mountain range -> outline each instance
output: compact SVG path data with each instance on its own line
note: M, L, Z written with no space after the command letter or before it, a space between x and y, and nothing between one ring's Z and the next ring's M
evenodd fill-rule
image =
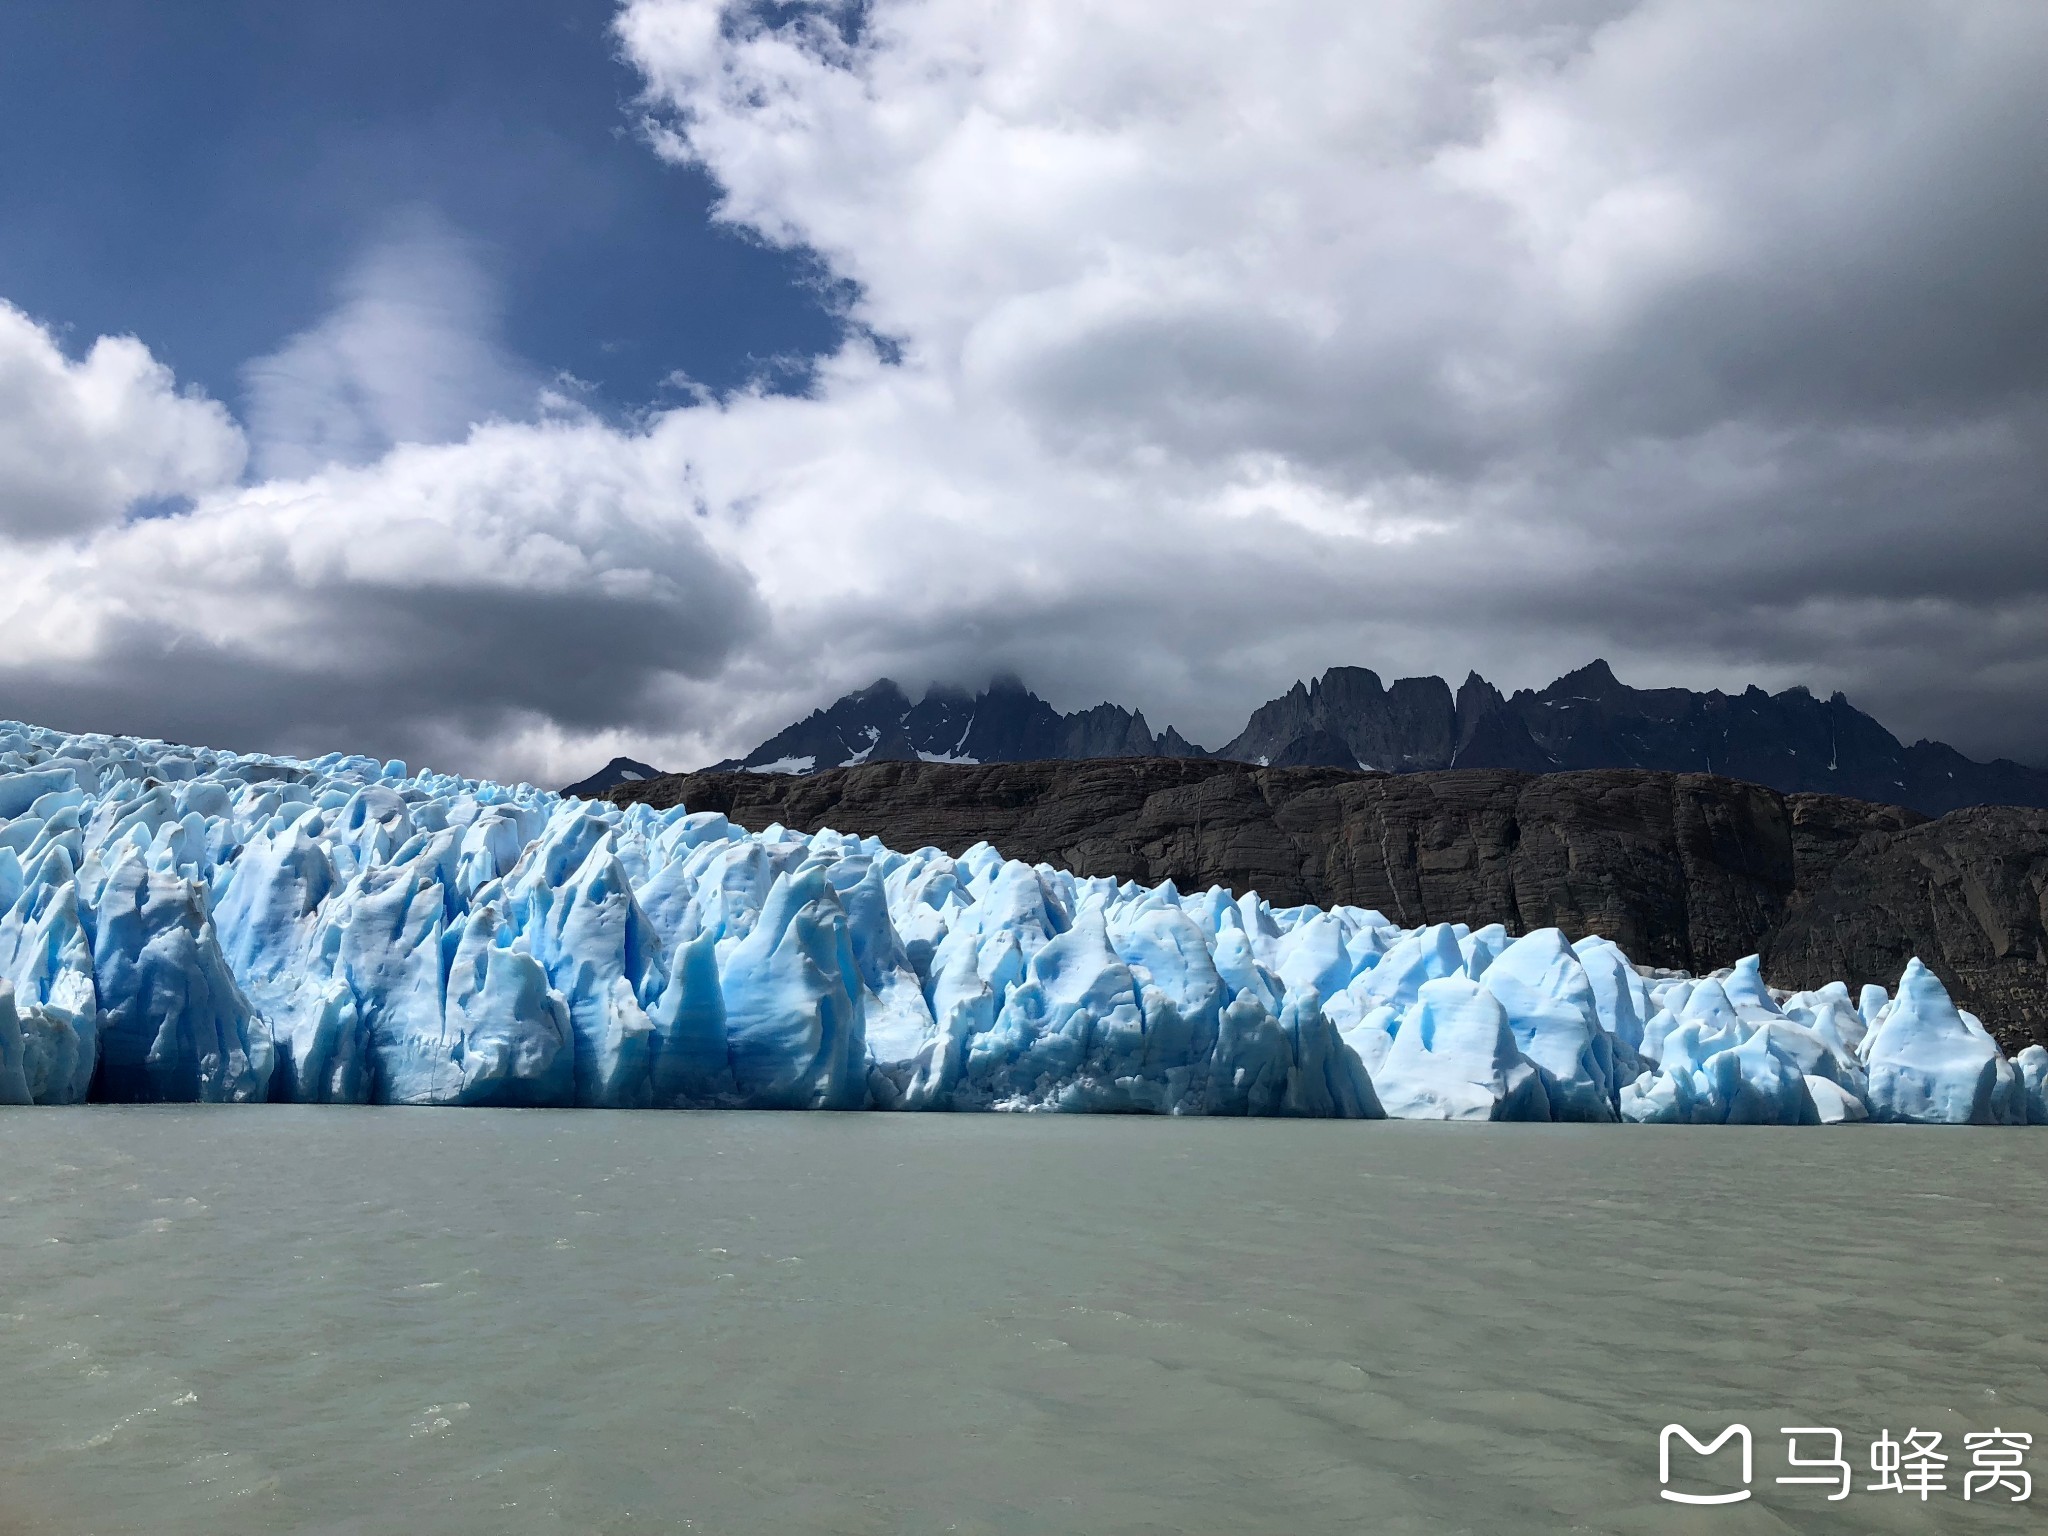
M1107 703L1065 715L1010 676L977 693L934 685L917 703L889 678L846 696L775 734L747 755L712 767L794 775L883 761L983 763L1104 758L1217 758L1277 767L1315 766L1397 773L1463 768L1545 772L1615 768L1708 773L1761 784L1784 793L1817 792L1906 806L1931 816L1980 803L2048 807L2048 771L2004 759L1978 763L1945 744L1923 740L1906 745L1838 692L1823 701L1801 686L1773 694L1753 686L1740 693L1628 687L1599 659L1542 688L1505 694L1474 672L1454 691L1441 677L1402 678L1389 686L1365 667L1336 667L1255 709L1240 734L1210 753L1169 729L1155 735L1141 714ZM654 776L647 765L621 759L572 790L594 794L623 780L606 774Z
M1142 716L1108 703L1070 714L1062 714L1013 677L1004 675L978 694L934 684L915 705L896 682L884 678L783 729L743 758L726 760L713 768L798 773L884 760L974 763L1124 757L1207 757L1171 729L1155 737Z

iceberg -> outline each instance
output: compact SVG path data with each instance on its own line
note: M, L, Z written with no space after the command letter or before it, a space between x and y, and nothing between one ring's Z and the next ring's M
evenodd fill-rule
M858 1109L1684 1123L2048 1123L2048 1049L2033 1045L2014 1062L1917 960L1891 991L1839 982L1797 994L1769 988L1753 955L1706 979L1640 968L1608 938L1437 922L1407 928L1365 908L1274 907L1255 893L1146 886L1011 860L991 846L903 851L834 831L744 830L717 813L608 804L337 754L306 761L0 723L0 1105L62 1105L94 1100L647 1108Z

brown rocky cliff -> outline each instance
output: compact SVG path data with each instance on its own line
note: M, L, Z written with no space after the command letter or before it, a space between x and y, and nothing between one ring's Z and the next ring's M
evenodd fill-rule
M1011 857L1152 884L1171 878L1182 890L1256 888L1276 905L1348 903L1377 909L1405 926L1434 921L1500 922L1516 933L1547 925L1610 936L1639 962L1705 971L1759 951L1774 982L1802 986L1837 978L1893 984L1910 954L1922 957L2010 1046L2048 1036L2048 951L2041 896L2048 879L2048 812L1977 807L1930 822L1912 811L1826 795L1786 794L1717 776L1614 769L1535 775L1503 770L1456 770L1398 775L1149 758L963 765L887 761L801 777L723 771L668 776L614 789L611 799L720 812L752 830L772 823L874 836L899 849L933 845L955 854L984 839Z
M1781 985L1805 986L1835 976L1882 980L1896 955L1919 954L2008 1047L2048 1038L2048 810L2007 807L1971 807L1889 834L1867 834L1804 883L1763 948L1764 970Z

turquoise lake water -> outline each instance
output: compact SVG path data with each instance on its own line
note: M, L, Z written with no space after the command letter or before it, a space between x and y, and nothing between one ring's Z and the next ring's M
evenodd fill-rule
M1095 1533L2003 1531L2036 1528L2048 1505L1963 1502L1964 1434L1998 1427L2036 1436L2028 1468L2048 1476L2047 1136L2010 1131L1429 1125L1034 1117L93 1107L0 1115L0 1533L193 1533ZM1657 1431L1674 1419L1701 1433L1745 1421L1758 1447L1751 1501L1705 1510L1658 1500ZM1871 1437L1940 1430L1950 1486L1930 1500L1864 1491ZM1786 1424L1842 1428L1857 1492L1779 1486ZM1733 1489L1730 1455L1705 1467L1688 1454L1673 1487Z

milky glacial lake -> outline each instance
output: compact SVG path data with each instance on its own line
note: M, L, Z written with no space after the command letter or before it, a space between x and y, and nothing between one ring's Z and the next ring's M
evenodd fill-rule
M1431 1125L976 1116L100 1107L0 1115L0 1533L994 1533L2013 1530L2036 1527L2048 1503L1963 1502L1964 1434L1998 1428L2035 1435L2029 1469L2048 1478L2048 1137L2012 1131ZM1657 1431L1674 1420L1705 1433L1741 1420L1755 1433L1754 1497L1741 1505L1688 1509L1658 1500ZM1942 1431L1948 1490L1929 1499L1865 1491L1870 1438ZM1785 1425L1841 1428L1857 1491L1782 1485ZM1728 1454L1710 1468L1684 1451L1683 1487L1737 1488Z

